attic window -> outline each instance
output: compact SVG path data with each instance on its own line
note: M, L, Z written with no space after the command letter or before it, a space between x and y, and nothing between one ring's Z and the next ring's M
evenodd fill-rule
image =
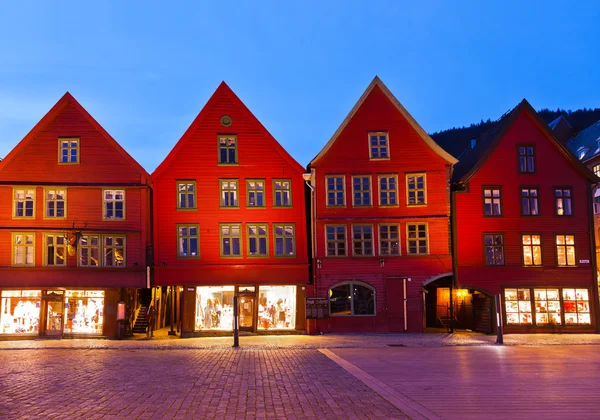
M371 132L368 134L369 140L369 155L371 160L378 159L390 159L388 136L388 132Z
M237 156L238 158L237 147L237 136L233 135L222 135L218 137L218 146L219 150L218 161L219 164L238 164Z
M59 145L58 162L65 164L76 164L80 162L79 153L79 138L58 138Z
M519 173L535 173L535 145L518 145L519 169Z

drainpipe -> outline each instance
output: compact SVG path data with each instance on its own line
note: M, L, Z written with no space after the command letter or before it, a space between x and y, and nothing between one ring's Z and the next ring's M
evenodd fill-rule
M600 302L599 292L598 273L596 253L595 226L594 220L596 216L594 215L593 208L593 193L595 188L599 185L598 183L594 184L590 183L590 188L588 196L588 217L590 244L590 252L591 250L590 258L593 277L593 286L592 295L594 299L595 316L596 326L596 331L600 333L600 310L599 306Z

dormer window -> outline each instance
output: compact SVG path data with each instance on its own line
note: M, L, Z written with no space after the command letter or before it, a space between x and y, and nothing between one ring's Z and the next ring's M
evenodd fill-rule
M587 146L583 146L577 149L577 156L579 160L583 160L586 155L591 149L591 148Z
M369 142L369 155L371 160L386 159L390 159L389 143L388 132L371 132L368 134Z
M79 138L59 138L59 145L58 162L62 164L76 164L80 163L79 144Z

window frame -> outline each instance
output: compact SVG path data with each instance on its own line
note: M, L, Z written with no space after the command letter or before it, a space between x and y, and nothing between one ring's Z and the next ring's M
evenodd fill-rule
M375 242L374 238L375 234L375 230L373 224L365 223L354 223L350 225L352 237L351 239L352 243L352 257L362 258L369 257L373 257L376 255L375 248ZM361 251L365 251L367 241L364 237L364 233L363 228L368 227L371 229L371 254L355 254L355 247L354 228L359 226L361 229L361 237L360 241L361 245Z
M346 174L338 175L332 174L334 175L325 175L325 202L327 208L346 208ZM329 198L328 196L330 192L328 188L328 179L334 179L334 188L335 186L335 178L342 178L342 204L329 204ZM332 191L336 194L339 192L335 189Z
M234 222L232 223L219 223L220 254L220 258L243 258L244 254L243 245L243 224L240 222ZM235 254L225 255L223 251L224 251L223 238L224 238L222 229L226 226L230 228L230 229L235 226L239 228L239 246L240 250L239 254ZM230 235L225 236L231 239L236 238L236 237L230 234ZM233 247L231 242L230 247L233 253Z
M483 218L497 218L504 217L503 198L502 186L483 185L481 191L482 208ZM491 215L486 214L485 194L485 190L490 190L491 194L490 198L492 199L492 214L493 212L493 190L499 190L499 198L498 196L499 201L500 215L489 214Z
M406 256L415 256L430 255L430 248L429 233L428 222L410 222L406 224ZM421 253L419 252L415 253L411 253L410 250L409 226L413 226L417 226L416 232L417 234L416 242L417 240L417 250L419 249L418 240L419 242L418 233L419 232L418 227L420 224L425 226L426 243L427 249L426 253Z
M219 207L222 209L240 209L240 196L239 179L227 178L223 178L218 179L219 187ZM228 195L231 191L235 191L235 199L236 205L224 205L224 197L223 195L224 191L228 191ZM229 187L231 182L235 183L235 189L233 190ZM228 182L228 188L226 189L223 188L223 182Z
M347 224L325 224L324 227L325 254L325 257L334 258L349 258L348 247L348 239ZM327 228L333 227L334 229L340 227L344 229L344 238L343 243L345 255L338 255L339 248L336 244L336 255L329 255L328 252L329 248L328 246L330 242L327 238ZM331 242L337 244L341 243L339 240L335 239L331 241ZM337 229L334 232L337 238Z
M540 193L540 186L519 186L520 215L524 217L539 217L541 214L541 209L540 202L541 204ZM535 190L537 195L536 195L535 199L537 203L537 208L538 212L537 214L525 214L523 206L523 199L526 198L528 199L530 212L531 213L531 201L532 199L530 194L532 190ZM527 190L529 195L526 197L523 196L523 190Z
M199 259L201 258L200 245L200 231L198 223L177 223L176 226L176 259L180 260ZM189 240L195 237L197 241L197 256L190 255L186 256L182 256L180 250L180 241L182 237L186 239L188 248L189 251ZM180 236L180 228L196 228L197 235L189 235Z
M578 267L577 252L577 235L570 233L569 234L565 233L555 233L554 238L555 254L556 266L562 268L569 268ZM566 264L562 265L559 262L559 255L558 251L559 247L563 247L565 251L565 260ZM567 248L572 246L574 255L574 264L568 264ZM564 245L558 245L558 237L560 236L564 237L565 242ZM573 237L573 245L568 245L566 242L567 237Z
M574 217L575 213L573 195L573 187L569 186L554 186L553 189L554 212L554 216L564 218ZM571 207L571 214L561 214L563 215L558 214L558 198L560 198L556 196L556 191L561 190L563 195L565 190L569 190L570 194L569 198ZM561 197L559 197L564 199L564 195Z
M419 207L425 207L428 205L427 184L427 172L415 172L413 173L405 173L406 205L408 207L414 208ZM417 177L419 176L423 176L423 189L424 203L420 203L410 204L409 199L409 195L411 191L415 191L415 201L418 197L418 192L422 190L417 187L419 181L415 180L415 190L409 189L409 182L408 177Z
M537 174L536 144L528 143L519 143L516 145L517 165L517 172L520 174ZM533 150L532 156L533 162L533 167L534 165L533 171L528 171L527 155L527 150L530 146ZM521 171L521 167L520 162L521 159L520 148L524 147L525 149L526 171Z
M247 244L246 253L247 258L270 258L269 233L269 224L266 222L246 222L246 246ZM264 255L258 254L254 255L250 254L250 240L255 237L258 241L257 248L260 252L260 240L263 236L266 241L266 254ZM252 226L260 227L264 227L266 233L263 235L258 234L258 229L256 235L251 235L250 230Z
M382 208L390 208L399 207L398 180L398 174L379 174L377 179L378 193L378 206ZM385 178L387 180L389 188L389 179L392 178L395 180L395 189L393 190L386 188L384 191L381 186L381 180ZM387 194L388 202L391 200L389 196L391 192L394 192L396 197L396 204L387 204L382 204L382 195L384 192Z
M297 254L296 233L296 223L273 223L272 227L273 231L273 258L296 258ZM277 235L276 231L277 227L282 227L285 233L285 226L291 226L293 230L292 239L293 254L289 254L285 253L282 255L277 255L277 250L276 241L279 237L284 239L284 252L285 250L285 240L287 237L285 234L282 236Z
M379 130L377 131L369 131L367 134L368 145L369 155L369 160L373 161L386 160L390 160L391 158L390 142L389 131L383 130ZM377 144L378 153L380 156L381 146L379 143L379 138L383 133L386 136L385 147L387 151L387 157L373 157L371 141L371 136L375 134L378 138L378 146Z
M80 241L77 248L77 267L88 268L95 269L103 267L103 235L98 233L85 233L80 237ZM89 238L94 237L98 237L98 263L96 266L90 265L82 265L81 262L82 255L81 254L81 249L86 248L91 249L96 247L90 245L84 246L81 244L81 240L84 236ZM90 256L87 257L90 259Z
M377 291L376 287L369 284L365 282L357 280L350 280L337 283L328 288L328 296L329 312L331 317L373 317L377 316ZM336 314L332 313L331 308L331 298L329 295L332 289L336 288L341 286L350 285L351 289L350 292L350 296L354 296L354 284L371 289L373 293L373 314L354 314L354 299L352 298L350 299L351 305L351 314Z
M483 258L484 266L489 267L499 267L506 266L506 248L505 237L504 233L496 232L485 232L482 234L483 252ZM486 253L488 247L497 248L494 244L494 238L492 240L492 245L488 245L485 240L487 236L497 237L498 236L502 237L503 260L503 264L488 264L487 257L487 251ZM496 261L496 253L494 248L494 261Z
M544 267L543 248L543 234L535 232L529 233L520 233L521 238L520 247L521 245L522 267ZM540 248L540 264L535 264L535 260L533 255L533 247L538 245L533 245L533 236L539 236L540 240L539 246ZM525 253L524 251L526 246L531 247L532 257L532 264L529 265L525 264ZM525 236L531 236L531 245L525 245L523 240Z
M13 186L12 191L12 218L19 220L23 219L34 220L36 219L37 195L37 186ZM25 197L28 190L33 190L33 199L32 197L33 209L32 216L26 216L26 208L27 198L24 199L24 216L17 216L16 207L17 200L16 196L16 192L22 190L25 192Z
M266 179L262 179L246 179L246 209L252 209L259 208L257 209L266 208L266 184ZM251 191L250 186L250 182L258 183L262 183L263 187L262 191L263 197L263 205L250 205L250 191L256 192L261 190L252 189Z
M239 141L237 134L230 134L222 133L217 135L217 165L219 166L223 165L224 166L234 166L239 165L238 151ZM220 162L221 156L221 144L220 140L223 138L235 138L235 162ZM230 157L228 152L230 148L229 146L225 145L227 152L227 156Z
M361 208L369 208L373 207L372 180L372 175L351 175L351 183L352 193L351 191L352 199L352 207ZM355 196L354 179L361 179L360 191L361 195L361 201L362 199L362 195L366 190L362 190L362 181L364 178L368 178L369 184L368 195L369 193L369 204L356 204Z
M27 268L28 267L36 267L36 232L23 232L20 231L16 232L11 232L11 267ZM28 245L25 243L22 245L15 245L15 237L19 235L26 237L27 235L31 235L33 239L31 245ZM17 247L21 247L25 249L23 254L24 258L22 264L15 263L15 252ZM33 251L33 264L26 264L26 249L28 246L32 247Z
M197 180L191 180L178 179L176 182L176 211L194 211L198 209L198 204L197 200L198 196L197 191ZM193 185L194 189L193 193L194 199L194 207L185 206L187 207L181 207L181 203L180 196L183 193L180 189L180 185L186 185L186 189L189 184ZM189 200L188 198L189 192L185 189L186 204L189 204Z
M278 178L276 179L272 179L272 184L273 208L293 208L292 191L292 178ZM278 206L276 201L277 195L277 191L289 191L289 204L287 205L283 204ZM289 189L276 189L276 183L280 183L289 182Z
M123 269L127 268L127 236L124 234L113 233L109 234L101 234L102 240L101 245L102 267L110 269ZM123 262L122 266L110 265L106 265L106 249L108 248L117 249L122 248L123 252ZM123 238L123 246L114 246L106 247L106 238L112 238L114 239L119 238Z
M58 137L58 165L75 165L80 164L80 155L81 137ZM76 151L76 162L62 162L62 152L63 148L61 143L64 141L69 141L69 146L67 147L69 159L71 155L70 152L73 148L70 145L71 142L76 141L77 142Z
M597 164L592 167L592 172L598 177L600 177L600 164Z
M66 238L64 234L57 232L47 232L43 234L42 252L43 256L42 266L46 267L57 268L63 268L68 266L68 245L69 243L68 238ZM54 264L48 264L47 260L48 258L48 247L47 240L49 236L53 236L54 256L56 262L56 248L61 247L56 244L56 238L62 237L64 241L62 248L64 248L64 264L60 265Z
M43 220L62 220L67 219L67 187L44 187L44 209ZM64 202L64 217L52 216L47 216L48 209L48 205L49 199L48 201L47 195L48 191L53 191L51 190L58 191L64 191L64 200L56 200L58 199L49 200L55 203L55 207L54 210L56 214L56 203L62 201Z
M379 247L378 251L378 255L384 257L395 257L402 256L401 243L401 228L399 223L378 223L378 247ZM382 252L383 246L382 248L381 227L383 226L391 227L394 226L397 228L398 239L397 240L398 244L397 249L398 247L398 254L383 254ZM391 242L388 234L388 238L386 238L386 242ZM388 248L390 249L392 248L388 243Z
M118 221L118 222L127 220L126 215L126 211L127 205L126 206L127 197L126 199L127 193L127 188L119 188L115 189L111 188L102 188L102 220L105 221ZM106 202L107 204L106 195L106 191L123 191L123 218L107 218L106 215ZM119 201L113 199L108 201L115 203ZM114 214L116 215L116 205L113 209Z

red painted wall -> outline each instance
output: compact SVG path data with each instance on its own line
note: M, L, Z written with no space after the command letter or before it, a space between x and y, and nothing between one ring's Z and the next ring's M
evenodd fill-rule
M291 158L237 97L224 82L219 87L171 153L153 174L155 198L154 209L156 285L200 284L213 285L250 284L296 284L308 282L308 266L303 168ZM177 259L177 225L188 223L200 224L200 259ZM246 223L269 223L269 258L247 257ZM242 223L242 256L238 258L220 256L219 223ZM296 257L274 257L273 224L279 223L295 223L296 247ZM217 134L236 134L238 139L238 165L218 165ZM198 210L177 210L176 180L195 180L198 193ZM246 208L246 179L265 179L265 198L266 208ZM292 188L292 208L274 208L272 179L291 179ZM221 208L219 179L238 179L238 192L239 208ZM231 116L232 124L225 128L220 121L223 115Z

